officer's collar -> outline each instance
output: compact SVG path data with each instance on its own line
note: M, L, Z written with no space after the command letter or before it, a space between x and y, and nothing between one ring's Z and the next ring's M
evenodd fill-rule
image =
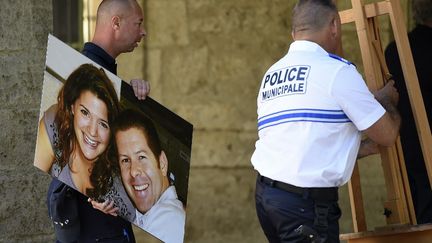
M289 52L295 51L299 51L316 52L321 53L324 55L328 55L328 52L323 49L322 47L314 42L309 41L305 40L298 40L291 43L289 50Z

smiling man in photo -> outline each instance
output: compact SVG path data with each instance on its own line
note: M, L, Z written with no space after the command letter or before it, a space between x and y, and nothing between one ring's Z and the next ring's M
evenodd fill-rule
M137 225L165 242L183 242L185 219L185 211L182 203L178 198L175 188L170 182L168 176L168 160L166 155L162 148L156 129L150 120L140 112L133 110L124 110L118 117L113 126L113 133L115 137L117 153L117 160L125 190L136 208L136 218L134 222Z

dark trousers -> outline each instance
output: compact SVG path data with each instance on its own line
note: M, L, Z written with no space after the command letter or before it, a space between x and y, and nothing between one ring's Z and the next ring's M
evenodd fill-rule
M256 193L255 197L256 203L256 209L259 221L266 236L270 243L284 242L285 243L310 242L303 236L294 231L301 225L305 225L317 231L319 230L314 226L315 212L315 201L307 196L285 191L265 183L260 180L258 175L256 186ZM328 217L327 218L328 226L326 234L328 243L339 243L339 226L338 221L341 215L337 200L329 203Z

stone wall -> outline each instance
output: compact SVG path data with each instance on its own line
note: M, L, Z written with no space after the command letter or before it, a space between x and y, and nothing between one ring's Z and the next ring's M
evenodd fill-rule
M53 240L51 224L48 220L47 211L45 202L46 192L48 186L49 176L41 172L33 166L34 147L35 143L37 128L45 59L47 35L52 27L52 15L51 0L39 0L23 1L2 1L0 12L2 23L0 27L0 101L1 105L0 110L0 196L1 200L0 207L0 242L48 242Z
M157 0L144 0L145 18L148 35L144 44L145 73L152 86L152 96L161 103L194 124L194 134L189 187L189 202L187 210L186 242L265 242L265 238L261 230L255 213L254 198L255 173L251 167L250 160L257 134L256 129L256 96L261 78L266 69L287 50L290 37L289 21L288 17L294 1L241 1L221 0L217 1Z
M194 133L187 212L186 242L266 242L255 213L254 198L255 173L250 162L257 134L256 127L256 97L260 81L267 68L286 53L291 42L290 25L290 14L295 1L289 0L141 0L145 16L145 25L148 35L136 51L119 56L119 76L125 80L144 77L152 83L151 97L194 124ZM53 240L52 227L47 217L45 198L49 177L32 166L45 58L46 38L52 27L51 1L7 1L3 3L0 12L3 22L0 28L0 101L3 105L0 109L1 130L0 139L0 242L48 242ZM384 224L381 205L385 195L382 190L384 184L378 156L373 157L361 161L360 171L366 175L362 181L367 204L368 226L373 227ZM344 26L344 47L347 59L352 60L362 69L355 28L351 26ZM350 232L352 228L347 189L343 186L340 203L344 214L341 220L341 232ZM137 229L136 234L139 241L150 240L149 236ZM388 41L388 23L383 23L383 40ZM340 8L347 8L347 1L340 1Z

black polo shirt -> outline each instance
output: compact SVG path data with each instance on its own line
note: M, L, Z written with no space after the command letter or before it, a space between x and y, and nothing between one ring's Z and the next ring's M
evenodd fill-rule
M117 75L117 65L115 59L111 56L103 49L97 45L91 42L87 42L86 44L85 42L82 52L84 55L100 65L112 73Z

